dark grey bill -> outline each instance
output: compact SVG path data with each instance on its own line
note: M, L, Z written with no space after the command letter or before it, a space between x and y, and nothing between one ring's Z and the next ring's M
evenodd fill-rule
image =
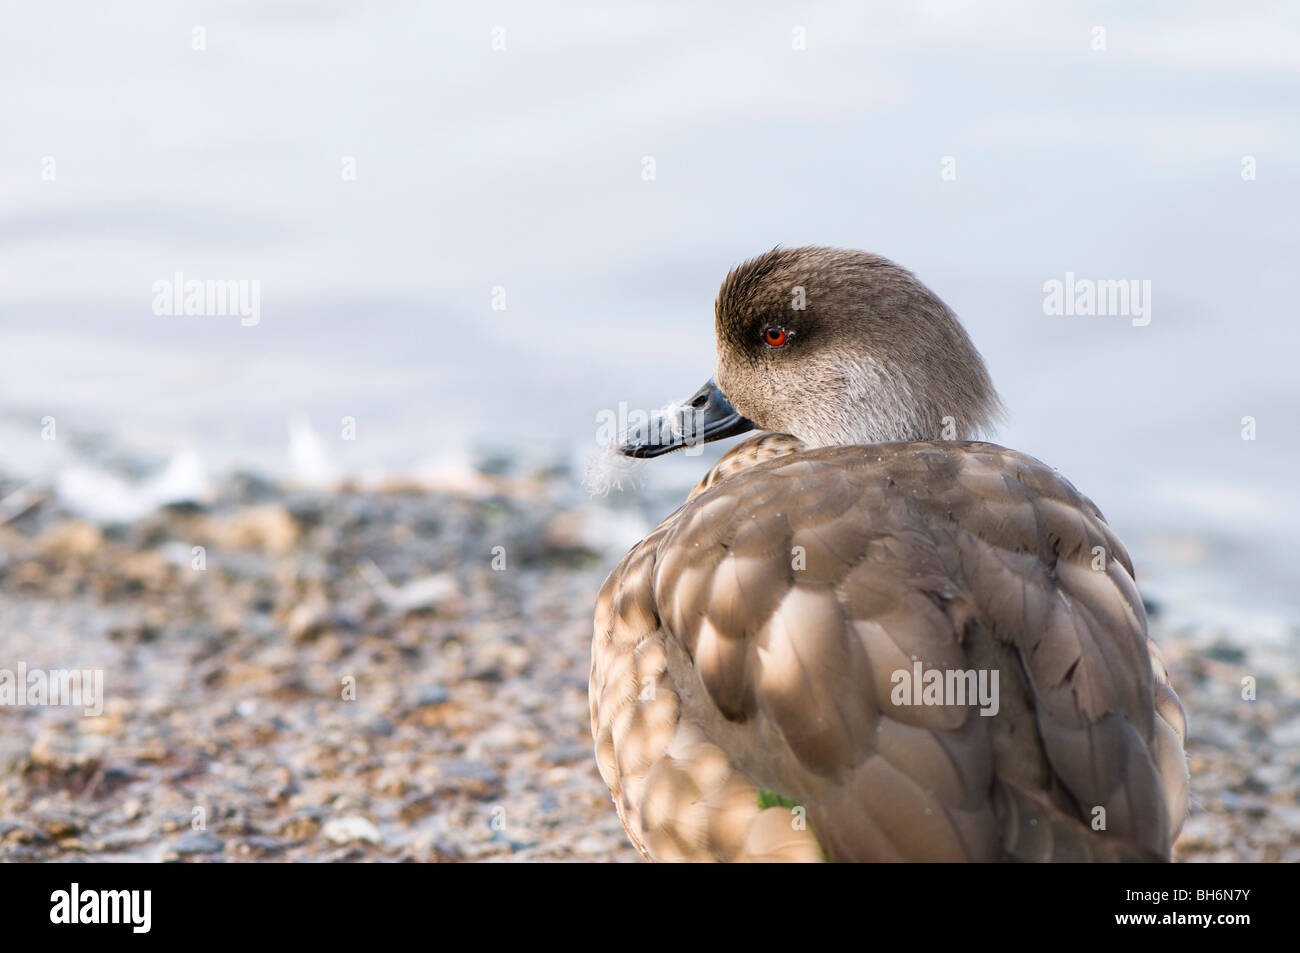
M634 458L652 458L675 450L741 434L754 429L756 424L737 413L711 379L679 410L670 414L657 413L651 416L644 432L631 432L618 448L620 453Z

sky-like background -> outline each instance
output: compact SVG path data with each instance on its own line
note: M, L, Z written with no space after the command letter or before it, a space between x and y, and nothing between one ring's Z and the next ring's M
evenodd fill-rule
M489 446L572 459L592 448L600 409L657 405L692 392L712 372L712 298L728 268L775 245L826 244L874 250L913 270L957 312L985 357L1010 414L997 439L1055 465L1095 500L1163 584L1249 612L1266 605L1294 609L1300 584L1296 284L1300 223L1300 6L1275 3L672 3L136 2L129 5L52 1L6 8L0 61L0 470L49 475L76 464L77 439L92 435L209 473L237 464L285 472L302 463L303 420L316 429L322 465L343 472L416 467L422 460ZM1066 276L1151 281L1151 321L1045 315L1043 284ZM151 286L174 275L260 281L262 318L155 316ZM57 418L60 441L38 440L44 416ZM357 440L337 440L341 417L356 417ZM1242 440L1244 416L1256 418L1257 440ZM504 287L506 310L493 310L493 287Z

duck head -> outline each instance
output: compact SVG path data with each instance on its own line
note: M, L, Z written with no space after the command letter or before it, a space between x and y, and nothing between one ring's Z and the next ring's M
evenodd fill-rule
M640 436L619 446L622 454L649 458L681 447L758 429L790 434L811 447L936 439L970 439L989 429L1002 411L983 361L951 310L912 274L884 258L866 252L820 247L803 247L770 251L735 268L723 282L715 306L717 360L714 377L677 411L678 419L651 426L653 440Z

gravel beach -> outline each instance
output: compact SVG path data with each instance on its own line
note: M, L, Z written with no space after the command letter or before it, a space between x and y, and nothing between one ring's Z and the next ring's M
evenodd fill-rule
M0 706L0 859L15 861L635 861L591 754L587 694L592 606L597 589L627 543L673 505L627 493L587 501L564 471L513 473L486 466L450 482L300 490L244 475L228 478L203 504L168 505L128 524L100 524L72 514L54 494L0 479L0 669L103 671L103 714L50 705ZM1156 605L1152 625L1189 716L1193 809L1174 852L1180 861L1300 861L1300 653L1295 630L1264 640L1245 628L1177 623ZM1256 700L1242 700L1242 677L1255 678Z

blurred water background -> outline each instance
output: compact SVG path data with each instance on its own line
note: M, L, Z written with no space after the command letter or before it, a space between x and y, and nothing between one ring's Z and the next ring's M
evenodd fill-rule
M1296 266L1300 244L1300 6L1194 2L1137 9L1126 3L546 3L137 2L127 6L55 2L6 7L0 48L0 473L57 485L102 517L129 513L145 484L156 497L183 496L232 466L306 479L419 469L505 451L575 466L593 449L599 410L655 406L690 393L712 372L712 297L729 267L774 245L827 244L876 250L914 271L957 311L986 359L1011 415L998 440L1056 466L1101 507L1133 550L1145 590L1201 618L1223 618L1245 638L1286 638L1300 616ZM1043 284L1070 272L1082 278L1150 280L1152 321L1044 315ZM261 320L154 315L152 284L179 271L189 278L259 280ZM675 492L704 469L698 457L647 467L648 492ZM340 440L341 418L355 417L357 440ZM41 440L44 417L56 418L58 440ZM1245 416L1256 418L1257 440L1241 439Z

